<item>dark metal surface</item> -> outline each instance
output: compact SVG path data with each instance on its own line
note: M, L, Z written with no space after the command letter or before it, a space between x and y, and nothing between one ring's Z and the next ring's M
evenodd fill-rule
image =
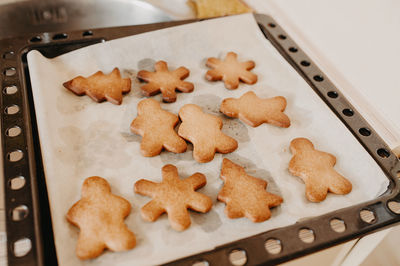
M170 17L160 10L149 4L143 1L137 0L10 0L0 1L0 39L21 36L32 33L80 30L85 29L134 25L170 21Z
M13 207L24 203L31 211L24 220L16 222L7 216L7 228L9 265L56 265L56 261L46 189L42 166L40 149L35 120L28 70L26 64L26 52L36 48L49 58L94 43L171 26L188 23L193 21L182 21L147 25L100 29L88 31L67 32L59 38L54 39L59 33L46 33L34 35L0 41L0 83L2 89L9 85L16 85L19 89L16 94L8 95L3 92L0 98L1 109L13 104L20 106L20 112L13 115L3 114L1 118L4 171L6 212L10 213ZM232 250L244 250L247 258L246 265L273 264L284 262L367 234L381 229L400 221L400 215L391 211L387 205L390 200L400 201L400 186L397 175L400 171L400 162L371 127L325 76L272 18L265 15L255 15L262 31L271 42L320 96L366 149L390 179L390 185L386 193L374 200L305 220L290 226L280 228L218 247L216 249L172 262L171 265L191 265L196 262L206 261L211 265L231 265L229 257ZM23 236L31 238L33 245L32 250L25 256L17 258L13 255L12 242ZM23 175L26 179L26 185L18 191L10 190L9 180L17 175ZM277 254L270 254L265 248L265 242L271 238L279 240L283 249ZM311 229L316 239L311 243L304 243L299 237L299 230L305 228ZM25 155L20 161L14 163L8 162L7 153L15 149L23 151ZM331 228L330 223L333 218L339 218L345 222L345 231L337 233ZM12 138L5 135L4 130L13 125L21 126L22 134ZM371 210L376 218L370 223L364 222L359 214L363 210ZM17 71L14 76L8 77L4 75L4 70L13 66ZM353 112L342 112L348 108ZM13 54L6 56L7 52L13 52Z

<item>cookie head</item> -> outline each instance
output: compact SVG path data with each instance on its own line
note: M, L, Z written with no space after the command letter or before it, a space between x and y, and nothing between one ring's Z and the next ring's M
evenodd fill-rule
M100 177L96 176L94 176L87 178L84 182L82 188L82 196L85 197L89 195L95 194L100 195L98 194L103 194L110 193L111 190L109 185L107 181L104 179Z
M228 116L231 117L238 117L239 115L239 109L238 100L233 98L227 98L222 101L220 108L221 112L222 112Z
M297 151L302 150L310 150L310 151L314 149L314 146L312 142L305 138L297 138L293 140L292 140L290 144L290 149L292 154L295 155Z

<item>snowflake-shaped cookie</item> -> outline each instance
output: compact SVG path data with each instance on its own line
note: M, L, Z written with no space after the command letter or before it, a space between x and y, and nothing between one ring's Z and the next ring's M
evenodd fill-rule
M136 182L134 188L136 193L143 195L152 197L153 199L141 208L141 212L143 219L153 222L162 214L166 212L172 228L178 231L182 231L188 228L191 223L189 214L187 208L204 213L209 211L212 206L212 199L205 195L194 191L206 185L206 179L204 175L200 173L196 173L189 177L183 180L179 178L177 168L173 165L169 164L162 167L162 173L163 179L161 183L156 183L142 179Z
M227 89L235 89L239 86L239 81L249 84L253 84L257 82L257 76L249 71L255 67L254 61L239 62L237 59L237 54L233 52L229 52L226 57L223 61L213 57L207 59L206 65L212 69L206 72L206 79L212 81L223 80Z
M178 68L173 71L169 71L166 61L159 61L155 63L155 72L151 72L144 70L139 71L137 75L138 79L148 82L148 84L142 86L141 89L144 95L148 96L152 96L161 92L163 97L163 101L168 102L176 102L176 94L175 90L178 90L182 92L193 92L194 86L192 83L183 81L184 79L188 77L190 72L187 68L183 67Z

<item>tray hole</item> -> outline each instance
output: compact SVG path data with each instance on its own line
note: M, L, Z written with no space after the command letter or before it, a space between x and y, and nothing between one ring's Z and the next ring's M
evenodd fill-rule
M287 37L285 35L281 34L277 36L279 37L278 38L282 40L285 40Z
M244 265L247 261L247 256L245 251L241 249L236 249L232 251L231 251L229 255L229 259L232 265L239 266L240 266Z
M86 37L91 36L93 36L93 32L89 30L88 31L84 31L82 34L82 36Z
M301 240L305 243L310 243L314 242L315 238L314 231L308 228L302 228L301 230L300 228L298 235Z
M277 239L271 238L272 239L268 239L265 243L265 249L271 254L279 254L281 252L282 248L281 241Z
M300 62L301 65L305 67L306 67L310 66L310 62L305 60L304 60Z
M21 128L17 126L15 126L8 128L6 131L6 135L10 137L15 137L19 135L20 135L21 131Z
M199 261L197 261L192 264L192 266L209 266L209 263L207 261L203 260Z
M396 214L400 214L400 202L396 201L390 201L389 203L388 201L388 206L391 211Z
M347 109L343 109L342 113L346 116L350 117L354 115L354 111L352 109L346 108Z
M374 223L376 220L374 212L370 210L365 209L360 211L360 216L363 221L370 224Z
M13 251L15 256L18 257L22 257L28 254L32 247L32 244L30 239L28 238L21 238L13 243Z
M69 36L65 33L61 33L54 35L52 39L55 40L67 39L68 37Z
M9 152L7 155L7 157L8 161L12 162L16 162L22 159L23 157L23 152L20 150L14 150L16 151Z
M20 205L16 207L12 210L12 220L15 221L20 221L24 219L28 216L29 210L27 206L25 205Z
M269 23L268 26L272 28L275 28L277 26L273 23Z
M17 105L12 105L5 108L5 113L9 115L11 115L15 114L19 112L19 106Z
M18 176L16 177L15 177L11 179L9 184L12 190L18 190L24 187L24 186L26 182L24 177L22 176Z
M13 58L15 53L12 51L11 51L4 53L3 56L4 59L12 59Z
M313 78L314 80L318 82L321 82L325 79L320 75L315 75Z
M14 76L16 73L16 69L13 67L5 69L4 74L8 77Z
M364 136L370 136L371 134L371 133L370 129L363 127L365 128L360 128L359 131L360 134Z
M334 91L330 91L327 93L328 97L333 98L337 98L339 96L337 92Z
M381 148L377 150L377 154L381 157L384 158L388 158L390 156L390 152L384 148Z
M299 50L295 47L291 47L290 46L289 51L294 53L298 51Z
M346 226L344 221L338 218L335 218L330 221L330 225L332 230L338 233L341 233L345 231L346 230Z
M40 36L36 36L32 38L31 37L30 42L32 42L34 43L42 41L42 38Z
M12 86L8 86L4 88L4 93L8 95L10 95L15 94L18 90L17 86L13 85Z

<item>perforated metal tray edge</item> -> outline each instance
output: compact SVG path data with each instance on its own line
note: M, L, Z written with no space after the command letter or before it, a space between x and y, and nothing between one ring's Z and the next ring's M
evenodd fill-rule
M48 253L54 252L54 244L51 243L52 250L47 250L52 239L51 220L43 221L43 209L49 208L38 198L46 200L43 172L41 168L40 151L38 144L34 113L30 92L29 75L26 65L26 54L29 50L36 49L46 51L48 56L52 57L94 43L172 26L194 22L190 20L146 25L96 29L63 33L42 33L5 40L0 40L0 81L2 92L0 98L0 104L2 112L1 120L4 175L4 183L7 237L8 241L7 250L9 265L42 265L56 262L55 253L49 257ZM196 262L206 261L211 265L232 265L229 256L233 250L243 250L246 255L246 265L273 264L284 262L367 234L384 228L400 221L400 215L388 207L390 201L400 202L400 185L397 176L400 171L399 161L379 136L332 83L329 79L271 17L263 14L254 14L263 33L286 59L310 85L347 127L370 154L390 179L390 186L385 194L373 200L302 221L290 226L280 228L218 247L213 250L188 257L169 263L173 265L191 265ZM13 243L24 236L32 241L32 249L22 257L15 257L13 250ZM28 216L20 221L12 221L12 210L21 204L27 206L29 210ZM270 239L280 240L281 250L278 254L270 254L265 247L265 242ZM299 231L304 228L311 229L314 234L314 242L304 243L299 237ZM26 185L18 190L11 190L10 180L17 176L25 176ZM345 232L335 232L330 225L331 219L341 219L345 225ZM19 149L24 155L21 160L14 162L8 161L8 153ZM21 128L21 134L14 137L6 136L7 129L16 125ZM361 219L360 213L364 209L372 212L374 219L368 223ZM16 114L6 114L5 109L12 105L18 105L20 109ZM15 84L19 91L11 95L5 93L4 89ZM7 76L5 73L15 68L15 75ZM43 223L51 228L43 228Z

